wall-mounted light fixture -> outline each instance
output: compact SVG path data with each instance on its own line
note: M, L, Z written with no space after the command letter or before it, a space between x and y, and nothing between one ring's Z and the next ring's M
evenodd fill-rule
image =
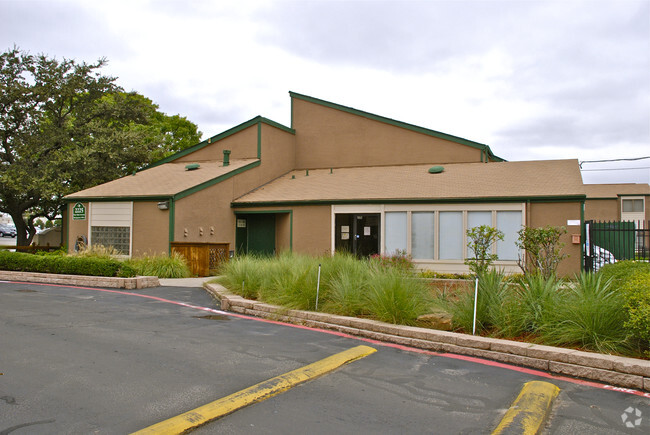
M158 202L157 205L158 209L163 210L168 210L169 208L169 201L160 201L162 202Z

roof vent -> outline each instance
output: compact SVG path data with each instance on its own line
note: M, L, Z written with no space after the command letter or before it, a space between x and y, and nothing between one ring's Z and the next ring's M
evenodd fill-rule
M444 171L444 167L442 166L434 166L430 168L429 168L428 172L431 174L434 174L441 173Z
M190 163L192 164L188 164L185 166L185 170L188 171L196 170L200 168L200 164L198 163Z

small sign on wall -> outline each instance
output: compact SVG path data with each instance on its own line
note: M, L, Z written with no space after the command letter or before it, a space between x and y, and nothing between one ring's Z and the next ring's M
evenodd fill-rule
M86 218L86 207L81 203L79 202L74 205L72 213L73 217L73 220L85 220Z
M237 228L246 228L246 219L237 219L237 220L236 224Z

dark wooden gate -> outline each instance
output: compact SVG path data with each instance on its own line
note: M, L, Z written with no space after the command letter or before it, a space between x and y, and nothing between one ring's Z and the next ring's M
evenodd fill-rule
M215 275L220 264L228 260L229 256L229 243L200 243L178 242L171 242L171 249L172 253L178 253L184 257L188 263L192 274L201 277Z

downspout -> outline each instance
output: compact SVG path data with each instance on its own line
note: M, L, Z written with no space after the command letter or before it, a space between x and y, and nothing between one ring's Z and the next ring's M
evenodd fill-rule
M584 249L585 245L584 241L586 240L585 215L585 200L581 200L581 215L580 219L581 223L580 248L580 271L583 272L585 271L585 258L584 253L585 255Z
M174 197L170 197L169 202L169 248L168 246L169 255L171 255L171 244L174 240L175 234L175 201Z

